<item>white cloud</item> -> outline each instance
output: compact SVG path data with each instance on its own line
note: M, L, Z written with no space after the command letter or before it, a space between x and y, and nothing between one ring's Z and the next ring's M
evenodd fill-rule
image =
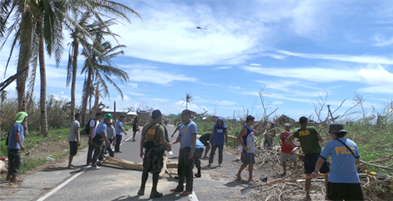
M138 19L134 20L132 24L125 27L124 25L112 26L112 31L116 33L126 32L128 34L121 39L121 43L127 45L125 55L144 59L175 64L191 65L236 64L241 63L259 48L258 43L269 35L265 32L265 27L262 21L256 20L251 20L247 17L237 16L233 16L232 13L223 11L215 11L210 7L199 4L188 5L180 3L154 1L154 3L145 2L149 5L141 6L138 11L142 14L143 21ZM200 30L195 28L198 26L206 27L206 30Z
M128 82L127 85L132 89L134 89L138 87L138 84L136 83L132 83Z
M373 40L374 40L374 46L378 46L380 47L385 46L389 46L393 44L393 37L388 38L381 35L382 34L379 34L375 35L375 36Z
M391 85L378 86L374 86L362 88L358 89L359 92L362 93L380 94L386 94L393 95L393 84L389 84Z
M216 70L223 70L230 69L233 67L231 66L221 66L223 67L218 67L214 69Z
M388 57L376 56L370 56L366 55L360 56L347 55L331 54L332 55L324 54L313 54L301 53L297 53L281 50L277 50L278 53L281 53L285 55L298 57L303 58L313 59L334 60L341 61L358 63L375 64L389 64L389 65L393 64L393 60Z
M391 89L393 89L393 73L391 73L381 66L378 66L367 69L362 69L357 73L363 82L373 85L386 85L391 86Z
M285 103L281 101L280 101L275 101L271 103L274 105L281 105Z

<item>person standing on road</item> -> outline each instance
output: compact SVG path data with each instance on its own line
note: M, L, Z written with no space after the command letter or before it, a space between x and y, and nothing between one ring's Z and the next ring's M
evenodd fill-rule
M171 145L175 143L180 142L180 149L178 167L178 173L179 179L178 186L170 191L178 192L182 195L188 195L192 194L193 188L193 171L192 171L194 164L194 158L195 148L197 137L196 139L197 133L197 126L191 119L191 111L187 109L182 111L181 117L183 122L183 126L181 127L179 135L176 140L171 143ZM184 184L184 178L186 178L186 189L187 190L183 191L184 187L183 182Z
M133 141L135 141L135 137L138 130L139 130L138 125L139 121L138 123L138 117L136 116L133 122Z
M67 168L69 169L73 169L75 168L72 164L73 157L77 154L78 147L80 146L80 131L79 133L80 126L80 122L82 118L81 114L80 113L76 113L75 116L75 120L71 123L70 128L69 143L70 147L69 162Z
M106 146L106 150L109 154L110 157L114 157L114 153L111 147L111 144L115 144L116 142L115 128L114 127L112 123L112 122L111 120L109 124L107 124L107 137L110 143L110 145L108 146Z
M108 113L104 115L104 119L99 125L97 129L95 137L92 140L95 146L94 151L94 153L92 161L92 168L95 169L100 169L99 165L98 167L97 164L97 160L101 154L101 150L104 142L105 140L106 146L110 145L110 143L108 139L107 138L107 124L109 124L110 123L112 119L112 115Z
M203 143L201 141L197 139L196 142L195 148L194 161L196 168L197 166L197 171L198 171L196 175L195 173L195 177L201 177L201 162L200 160L203 153L204 147Z
M171 149L170 144L166 141L165 136L165 126L161 125L162 115L159 109L152 112L152 121L143 127L141 140L140 143L140 157L143 158L143 169L141 185L137 195L141 196L144 195L145 187L146 182L148 178L148 172L151 172L153 175L153 183L151 191L150 198L155 198L162 197L163 194L158 192L157 189L159 174L163 166L163 155L166 148L169 152ZM145 152L143 152L143 148L145 148Z
M117 120L115 128L116 132L116 139L115 152L117 153L121 153L120 149L120 145L122 138L123 132L126 136L127 134L123 127L123 121L125 117L124 116L120 116L118 122ZM134 139L133 141L135 141Z
M203 157L203 159L204 159L208 158L207 155L211 147L210 145L211 135L213 134L209 133L207 133L203 134L200 138L199 136L199 139L204 145L206 149L205 148L205 153Z
M89 140L88 144L89 144L87 156L87 164L85 165L91 165L92 155L92 154L94 150L95 146L92 140L95 136L96 134L96 130L100 122L102 115L101 113L96 113L95 118L90 120L88 123L89 127Z
M287 172L286 170L286 166L287 160L288 158L292 160L294 163L294 169L296 169L297 165L297 155L292 152L292 151L296 145L291 140L289 143L285 143L286 138L290 136L293 132L290 129L290 123L286 123L284 124L285 130L280 134L281 152L280 160L282 163L284 173L279 176L285 176Z
M314 170L316 163L318 159L321 152L321 148L319 142L322 142L323 140L321 136L318 132L314 126L308 126L308 119L305 117L300 117L299 120L301 127L288 137L286 138L285 143L289 144L295 137L299 139L302 150L305 155L304 164L305 174L309 177ZM306 200L312 200L309 193L311 185L311 178L306 180L305 185L306 196ZM326 161L322 164L322 168L320 170L321 173L329 173L329 167ZM328 179L325 175L325 184L327 190L327 183Z
M213 162L215 152L218 147L219 150L219 162L218 160L219 166L221 166L223 158L223 154L224 138L225 136L225 143L228 144L228 138L227 127L222 118L218 118L217 122L214 127L211 137L209 140L210 143L212 147L211 154L210 152L209 165L208 164L209 168Z
M12 182L23 182L23 180L17 177L21 163L20 160L20 150L23 151L25 150L25 146L23 145L24 139L24 128L22 123L27 120L28 114L25 112L18 112L15 117L16 122L12 125L6 141L8 156L8 170L6 180L10 180Z
M257 133L255 133L253 128L251 127L253 126L255 117L254 117L250 115L246 117L246 123L241 130L237 138L238 141L242 148L242 152L241 159L243 163L239 169L236 175L237 180L242 180L241 176L241 172L247 167L248 164L249 177L248 181L252 181L257 182L258 180L252 177L253 169L253 164L255 164L254 151L255 153L255 136L259 136L263 133L262 131Z
M357 170L357 166L360 162L360 157L356 143L351 140L344 138L347 133L342 124L334 123L329 126L329 133L333 141L328 142L323 149L315 166L314 172L312 174L313 177L317 177L321 167L328 157L331 156L332 160L330 167L330 172L328 176L328 181L327 198L330 200L364 200L363 195Z

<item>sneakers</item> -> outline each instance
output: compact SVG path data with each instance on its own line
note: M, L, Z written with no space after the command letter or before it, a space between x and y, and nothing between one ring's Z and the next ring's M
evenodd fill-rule
M102 168L98 166L92 166L92 169L95 170L100 170Z

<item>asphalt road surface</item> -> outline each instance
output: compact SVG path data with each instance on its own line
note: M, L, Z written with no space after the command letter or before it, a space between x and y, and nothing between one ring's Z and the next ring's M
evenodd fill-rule
M64 168L67 164L68 160L53 167L47 168L25 177L22 185L15 187L16 192L6 197L0 196L1 199L14 200L59 201L85 200L104 201L108 200L115 201L142 200L149 200L150 191L152 184L152 175L150 174L147 182L144 196L136 196L140 186L142 171L128 170L107 166L101 166L101 170L93 170L85 166L87 148L78 151L78 155L75 156L73 164L79 168L76 170L68 170ZM202 160L202 178L194 178L194 191L192 195L188 196L182 196L169 190L177 186L178 180L171 178L166 173L158 183L158 191L164 194L164 196L155 200L194 200L243 200L248 198L240 195L240 190L250 184L239 181L234 181L234 176L240 165L236 160L236 156L224 151L224 156L223 167L217 167L218 157L216 153L212 168L206 168L208 160ZM141 132L137 132L136 142L132 142L132 131L128 130L128 135L123 135L123 141L120 148L121 153L116 153L114 157L135 162L143 162L139 155L139 144L141 136ZM176 162L179 151L179 142L172 147L173 155L166 154L172 162ZM173 125L167 125L169 136L173 133L174 129ZM243 174L243 179L247 174L246 170ZM179 134L175 134L171 141ZM196 167L194 171L196 174Z

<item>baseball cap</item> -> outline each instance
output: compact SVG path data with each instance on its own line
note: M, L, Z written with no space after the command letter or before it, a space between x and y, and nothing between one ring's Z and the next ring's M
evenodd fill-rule
M345 131L343 125L344 124L336 123L332 123L331 125L330 123L329 129L329 133L347 133L346 129Z
M289 123L285 123L284 126L286 127L290 127L292 125Z
M160 116L162 116L162 112L161 114L160 110L154 110L152 113L152 118L154 119Z

